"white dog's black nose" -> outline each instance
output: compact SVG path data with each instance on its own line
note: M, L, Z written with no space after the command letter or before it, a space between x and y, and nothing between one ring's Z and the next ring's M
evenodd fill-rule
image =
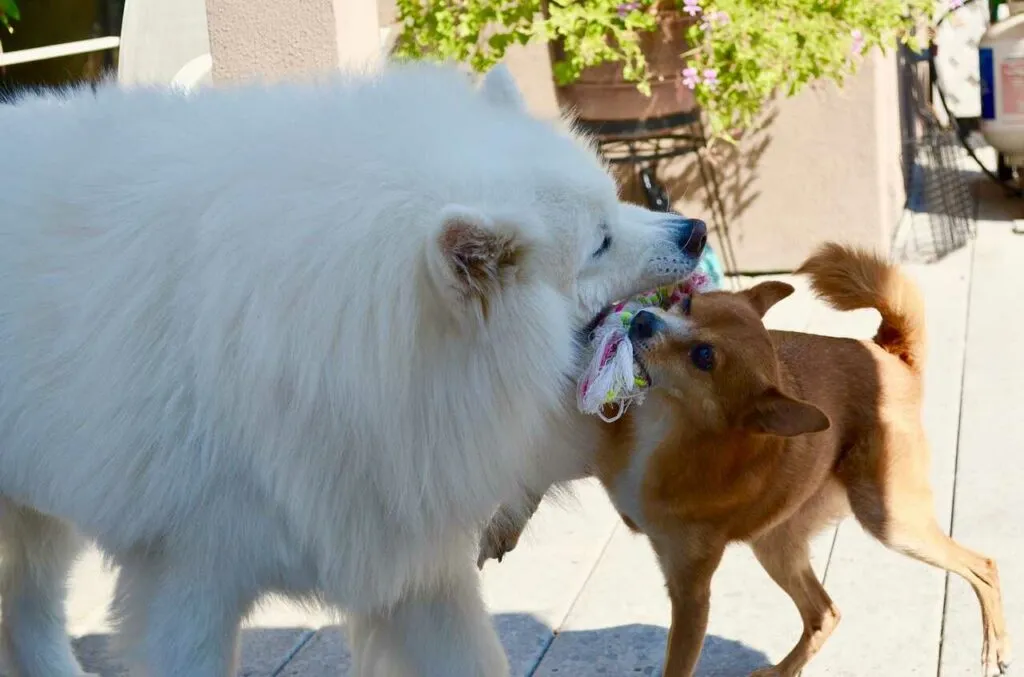
M646 310L641 310L632 319L628 332L629 338L634 341L642 341L650 339L664 326L664 322L655 314Z
M677 228L677 241L680 247L683 251L696 257L702 254L707 241L707 229L706 225L703 221L696 219L681 219Z

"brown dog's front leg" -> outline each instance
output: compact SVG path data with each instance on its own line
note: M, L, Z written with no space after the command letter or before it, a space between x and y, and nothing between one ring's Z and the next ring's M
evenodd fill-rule
M515 548L528 523L538 509L544 497L559 487L564 488L569 482L591 476L588 468L581 462L567 467L556 468L542 488L535 488L526 492L518 503L501 505L485 527L480 539L477 564L480 569L490 559L500 560Z
M698 537L687 534L682 537L676 536L665 540L665 548L655 547L664 573L672 606L672 621L669 633L663 677L691 677L694 673L702 648L709 615L711 579L720 562L725 547L724 543L709 543L704 534Z
M525 498L523 506L517 506L501 505L481 535L477 565L481 570L488 559L495 559L501 561L505 555L515 548L527 524L538 508L543 498L543 494L529 493Z

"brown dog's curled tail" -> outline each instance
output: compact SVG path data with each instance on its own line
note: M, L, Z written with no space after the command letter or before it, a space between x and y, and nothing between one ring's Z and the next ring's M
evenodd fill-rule
M808 275L814 292L837 310L847 311L873 307L881 314L882 322L874 338L875 343L904 362L917 373L923 368L925 356L925 317L923 301L917 286L902 274L898 267L887 262L876 254L834 243L827 243L802 264L796 273Z

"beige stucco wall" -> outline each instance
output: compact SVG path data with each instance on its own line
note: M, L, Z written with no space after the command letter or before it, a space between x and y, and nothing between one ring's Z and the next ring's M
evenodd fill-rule
M274 0L206 0L206 7L214 82L221 82L257 77L270 79L313 75L337 70L339 66L357 65L373 59L379 51L379 29L378 8L375 0L304 0L301 11L282 10L281 3Z
M886 250L903 208L903 183L899 160L901 136L899 117L897 74L894 58L871 54L858 75L848 81L842 90L826 85L778 103L772 120L764 129L747 137L736 150L720 146L715 154L719 182L739 271L747 272L793 270L820 241L833 239ZM511 55L509 62L533 110L546 117L558 114L545 47L536 44ZM691 158L664 163L660 171L679 211L715 223L697 168Z
M723 153L716 172L723 184L722 195L738 267L742 271L772 271L794 269L822 240L837 240L887 251L903 206L903 181L900 166L900 134L895 62L874 54L857 77L848 81L842 90L829 85L777 103L773 120L765 129L744 140L736 151ZM712 218L704 204L702 188L692 184L673 187L680 198L678 208Z

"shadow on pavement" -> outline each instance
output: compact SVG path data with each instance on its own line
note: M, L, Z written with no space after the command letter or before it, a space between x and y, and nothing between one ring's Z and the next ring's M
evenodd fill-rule
M589 630L564 631L554 635L548 626L530 614L497 614L493 618L509 658L512 677L614 677L632 675L659 677L667 638L667 627L634 624ZM342 626L328 626L316 631L303 628L250 628L243 630L240 677L352 677L351 660ZM737 677L770 663L763 653L732 640L708 635L696 677ZM76 650L85 669L109 677L127 677L127 672L111 654L111 637L107 635L88 635L75 640Z

